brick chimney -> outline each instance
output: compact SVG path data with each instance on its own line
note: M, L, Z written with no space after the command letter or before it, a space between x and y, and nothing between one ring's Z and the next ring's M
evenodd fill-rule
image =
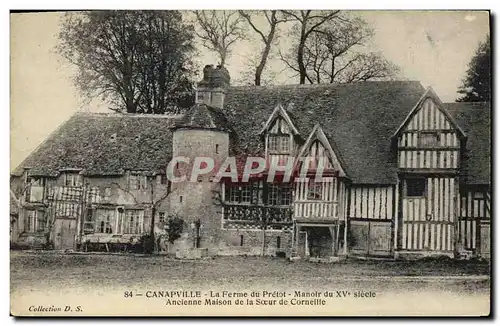
M196 103L203 103L216 108L223 109L224 100L227 89L230 84L230 76L228 70L222 66L213 67L213 65L206 65L203 70L203 79L197 84L196 99Z

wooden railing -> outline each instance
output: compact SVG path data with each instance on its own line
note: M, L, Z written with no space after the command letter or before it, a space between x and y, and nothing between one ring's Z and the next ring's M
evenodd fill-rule
M314 201L301 201L299 202L294 202L294 218L299 218L322 219L337 219L339 215L338 212L338 202Z
M284 206L252 205L245 205L227 204L223 206L223 214L225 220L240 221L266 222L269 223L291 223L292 221L293 211L291 206Z

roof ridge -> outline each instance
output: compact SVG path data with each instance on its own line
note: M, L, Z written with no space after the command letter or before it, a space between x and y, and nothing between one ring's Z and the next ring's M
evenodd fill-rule
M381 83L422 83L418 80L373 80L369 81L358 81L347 83L319 83L311 84L281 84L275 85L277 84L271 85L232 85L228 88L238 89L238 88L242 89L249 88L258 88L262 89L269 88L267 89L282 88L322 88L320 87L326 88L340 86L357 85Z
M137 113L133 113L103 112L95 112L81 111L77 111L73 116L84 116L107 117L119 117L142 118L149 118L170 119L174 119L183 117L186 113L172 114L151 114Z

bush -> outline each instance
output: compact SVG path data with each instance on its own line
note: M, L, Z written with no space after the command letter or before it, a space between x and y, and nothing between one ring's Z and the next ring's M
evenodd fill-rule
M154 240L152 236L148 234L145 234L140 237L138 242L134 245L132 247L133 252L137 253L141 253L152 254L154 250Z
M174 243L174 241L181 237L182 231L183 231L184 221L183 219L176 216L172 216L174 217L169 217L167 224L168 228L167 229L168 240L170 243Z

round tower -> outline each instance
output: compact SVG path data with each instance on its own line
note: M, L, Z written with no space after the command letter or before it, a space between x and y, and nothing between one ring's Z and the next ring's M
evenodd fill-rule
M183 218L186 223L183 237L177 241L176 247L181 250L196 248L207 248L210 253L216 254L221 230L221 209L216 197L220 195L220 185L213 180L218 171L218 169L228 156L229 150L230 133L231 129L224 115L221 110L202 103L196 103L173 128L173 146L172 150L173 160L179 160L174 165L174 174L179 177L183 176L184 181L172 183L172 192L170 196L171 212ZM195 173L196 169L211 170L200 174ZM213 162L213 169L210 169L211 162Z

